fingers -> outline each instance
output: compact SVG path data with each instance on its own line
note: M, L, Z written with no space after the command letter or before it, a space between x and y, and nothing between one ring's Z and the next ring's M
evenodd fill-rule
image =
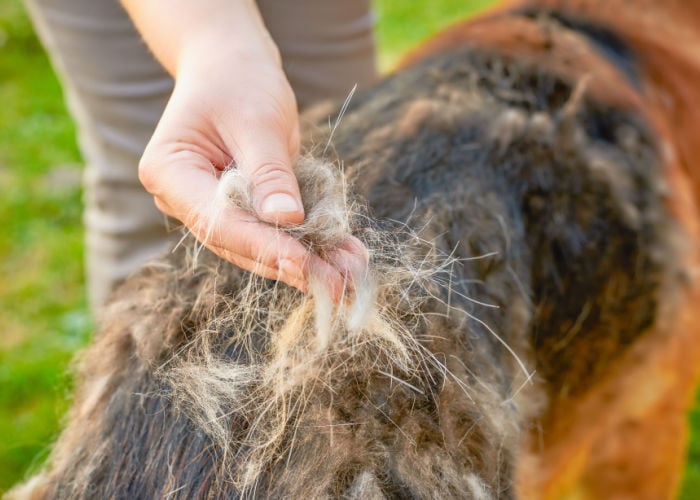
M368 251L362 242L353 236L349 236L345 241L327 255L327 260L333 267L339 271L346 281L346 285L351 288L355 288L365 282L367 277L369 257Z
M226 198L218 194L218 181L215 170L202 155L191 151L175 151L161 155L156 151L144 156L140 169L142 181L155 198L159 208L166 213L182 221L202 243L220 256L240 266L269 278L278 279L305 290L307 252L303 245L288 235L258 221L253 215L228 205Z
M152 164L142 161L141 172L159 171L155 181L151 180L148 184L154 194L158 208L183 222L204 245L219 256L247 270L269 279L280 280L306 293L309 289L309 280L315 280L328 292L334 302L338 302L341 298L346 285L343 271L308 251L304 245L290 235L256 219L252 214L227 204L227 199L217 196L218 180L214 169L197 153L183 151L170 155L164 165L159 162ZM154 158L146 155L146 160ZM147 179L150 174L143 174Z
M307 292L310 278L320 284L336 302L340 300L347 285L359 282L367 264L366 250L358 240L351 238L324 261L287 233L275 227L303 222L304 212L298 185L291 165L299 147L298 118L294 96L280 69L261 64L253 69L258 78L242 77L233 90L228 79L179 78L172 97L142 158L138 174L146 189L154 196L157 206L167 214L182 221L202 243L219 256L245 269L271 279L279 280ZM245 173L251 184L254 215L230 205L224 184L219 183L220 171L232 161Z

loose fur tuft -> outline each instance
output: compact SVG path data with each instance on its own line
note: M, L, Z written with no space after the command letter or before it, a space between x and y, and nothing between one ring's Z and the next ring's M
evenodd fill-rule
M359 233L369 247L371 257L366 277L340 305L334 306L324 289L318 286L308 298L282 286L265 294L262 279L252 276L240 293L229 299L236 306L229 315L218 315L217 323L235 326L223 346L212 345L212 337L221 328L203 332L157 372L173 391L173 402L208 435L221 451L220 473L243 493L255 491L260 476L285 454L283 447L294 447L294 442L284 442L289 435L296 436L301 413L318 397L313 394L328 388L330 399L335 381L372 373L417 395L430 396L432 386L450 376L459 389L470 399L481 398L450 372L446 364L424 347L420 333L430 320L422 312L426 301L439 301L437 289L446 286L449 268L456 263L408 229L390 233L372 228L367 217L359 212L359 204L347 199L344 180L334 165L307 157L297 163L295 171L301 187L307 218L303 224L284 229L321 256L332 252L353 233ZM247 178L236 169L230 169L222 178L228 198L236 207L253 212ZM243 437L228 424L251 414L255 415ZM221 349L232 345L245 346L242 361L229 359ZM266 345L262 349L255 343L261 327L266 333ZM244 463L245 467L235 467L235 463Z
M358 209L347 200L344 180L338 168L329 165L322 160L307 156L299 159L295 167L295 174L300 188L306 216L302 223L282 228L299 240L305 243L315 252L321 255L333 250L351 234L352 218ZM241 208L257 216L252 203L252 196L249 189L249 181L241 170L229 167L224 173L220 182L220 188L234 206Z

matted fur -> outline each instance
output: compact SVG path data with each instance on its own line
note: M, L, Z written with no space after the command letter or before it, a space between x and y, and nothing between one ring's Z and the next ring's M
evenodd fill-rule
M322 256L334 252L350 234L364 242L370 253L367 275L335 307L317 286L311 296L248 274L202 250L194 265L197 248L191 240L133 277L112 297L96 340L81 356L78 390L67 424L43 473L15 493L47 498L514 498L516 470L523 458L523 436L567 413L558 410L595 392L633 349L660 330L660 311L687 278L683 257L685 233L668 203L666 158L654 123L638 104L635 68L623 75L618 62L596 51L596 30L582 29L546 9L536 16L529 10L490 20L548 48L548 57L522 57L515 51L476 42L423 57L375 88L356 94L334 133L315 122L306 133L306 151L296 167L309 222L288 231ZM233 169L222 176L222 194L234 204L250 210L245 179ZM571 50L576 49L580 66L571 68Z

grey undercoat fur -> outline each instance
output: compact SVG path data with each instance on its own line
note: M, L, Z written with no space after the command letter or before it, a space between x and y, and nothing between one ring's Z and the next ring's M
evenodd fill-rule
M641 116L600 104L576 82L503 54L465 47L450 51L409 68L353 98L327 150L329 132L321 125L311 128L299 172L332 172L326 188L302 181L307 213L342 184L333 171L342 167L348 188L347 228L370 248L370 277L365 285L372 288L362 326L350 325L351 296L324 320L316 305L322 297L308 297L281 284L257 279L202 250L194 266L195 244L190 240L128 280L113 296L94 342L81 356L77 396L66 426L45 471L31 486L46 498L508 498L514 496L513 475L521 430L556 397L584 390L655 321L657 293L663 278L667 221L656 146ZM298 236L318 253L329 252L334 244L305 233ZM330 342L319 349L318 330L327 320Z

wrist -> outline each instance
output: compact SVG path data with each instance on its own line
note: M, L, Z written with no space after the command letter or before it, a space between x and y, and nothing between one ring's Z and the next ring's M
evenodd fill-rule
M281 66L281 60L277 48L266 29L254 0L201 0L194 2L190 0L123 0L124 5L147 44L166 70L177 78L183 72L181 68L237 64L242 61L265 61Z

